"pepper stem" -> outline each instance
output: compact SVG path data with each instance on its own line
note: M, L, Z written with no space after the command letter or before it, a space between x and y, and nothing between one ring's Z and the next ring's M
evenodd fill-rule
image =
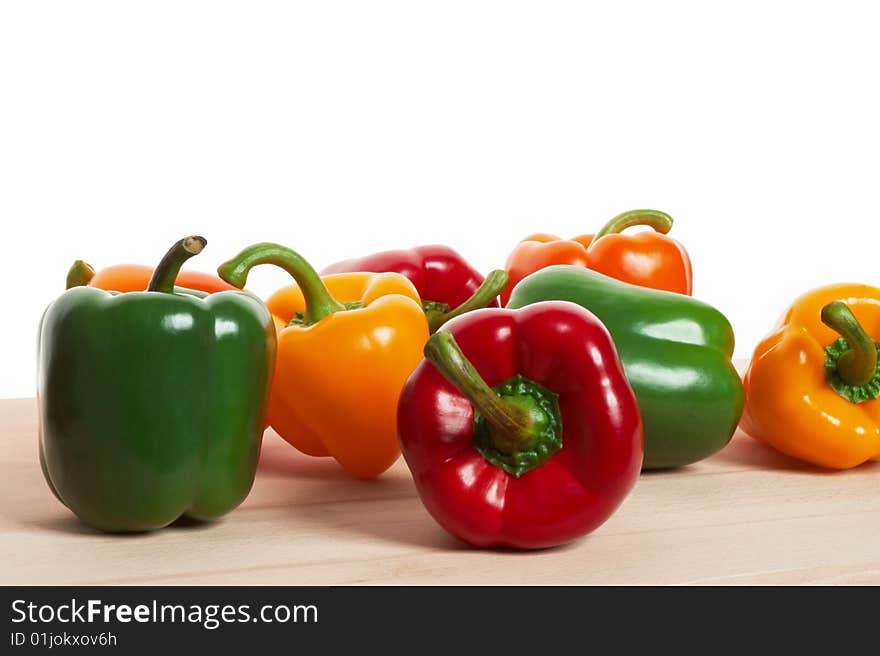
M649 226L661 234L666 234L671 230L673 223L672 217L662 211L646 209L639 209L625 212L620 214L608 221L592 240L591 245L606 235L610 234L619 233L628 228L639 225Z
M174 293L174 284L181 267L188 259L200 253L208 242L202 236L190 236L184 238L173 245L166 253L154 271L146 291L154 292L169 293Z
M70 289L79 286L87 286L96 273L93 267L82 260L76 260L69 269L66 280L66 289Z
M823 323L837 332L844 338L849 345L851 350L842 353L837 361L837 373L846 384L857 386L866 384L872 379L876 372L878 356L877 347L874 341L864 330L850 309L844 302L834 301L823 307L821 313L821 319Z
M486 383L460 349L452 334L448 332L439 332L430 337L424 349L424 355L440 372L453 385L471 402L474 407L486 420L492 428L491 432L493 444L500 452L511 454L529 448L535 437L532 418L528 411L501 398Z
M508 274L502 270L493 270L487 276L483 282L468 299L454 309L445 312L428 309L426 313L430 334L434 333L443 325L450 320L465 313L487 306L493 299L497 297L506 286L508 281Z
M262 264L272 264L285 270L293 277L302 291L306 306L302 321L307 325L315 323L332 313L346 309L345 305L336 301L332 296L317 272L303 257L296 252L279 244L264 242L247 247L238 254L218 267L217 272L222 279L238 288L243 288L252 267Z

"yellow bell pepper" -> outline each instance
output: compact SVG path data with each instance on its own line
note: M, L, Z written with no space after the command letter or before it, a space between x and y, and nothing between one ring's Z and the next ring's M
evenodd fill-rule
M334 457L346 471L358 478L374 478L391 466L399 455L397 432L397 402L404 383L422 358L422 350L429 336L428 323L415 287L404 276L394 273L347 273L321 277L298 253L277 244L261 243L247 248L217 269L221 277L235 287L243 287L252 266L271 263L288 271L299 284L281 289L266 301L278 329L277 361L267 415L269 424L282 438L307 455Z
M749 435L795 458L824 467L838 469L850 468L880 456L880 368L878 364L878 345L870 336L880 336L880 289L864 285L839 284L819 288L801 296L781 319L775 330L758 345L744 379L746 404L741 426Z

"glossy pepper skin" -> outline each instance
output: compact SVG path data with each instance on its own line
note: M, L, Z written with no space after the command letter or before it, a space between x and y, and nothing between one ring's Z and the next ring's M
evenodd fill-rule
M454 249L443 245L426 245L410 249L392 250L338 262L325 268L321 275L355 272L393 272L404 276L412 282L419 294L433 331L446 319L431 320L436 316L461 308L458 314L482 307L498 307L498 290L488 289L483 275L473 267Z
M596 529L615 511L637 481L643 453L642 430L638 408L607 330L594 315L571 303L549 302L514 311L497 309L478 310L453 320L428 341L425 358L409 379L399 401L400 446L427 511L449 532L470 544L482 547L545 548L565 543Z
M277 364L269 403L268 422L279 435L303 453L315 456L333 456L350 475L364 479L378 476L395 462L399 455L396 414L397 400L405 381L420 360L422 349L428 337L428 324L414 286L399 274L351 273L322 278L300 255L283 246L263 242L247 248L217 269L222 278L237 286L244 286L251 267L269 263L286 269L299 283L282 289L268 298L267 305L275 319L278 336Z
M480 287L484 280L483 275L467 262L461 254L446 245L425 245L409 249L391 250L342 261L330 265L322 271L322 275L355 272L392 272L401 274L412 282L423 301L445 304L452 308L462 304ZM498 307L497 299L493 299L487 306Z
M42 320L39 344L38 395L40 423L40 455L46 480L55 495L85 523L100 530L114 532L145 531L162 528L182 516L210 521L236 507L247 495L253 482L261 444L269 386L274 364L275 333L269 312L255 296L237 291L197 296L171 291L176 271L184 259L202 250L204 239L192 237L177 243L160 266L149 291L118 294L80 285L63 293L47 310Z
M591 269L631 284L688 295L692 294L692 266L686 250L679 242L667 236L674 222L668 214L654 210L633 210L614 217L595 235L583 235L566 240L550 234L541 233L530 236L517 245L509 257L505 267L509 277L509 285L501 295L502 304L506 306L513 288L525 277L547 266L560 265L572 265ZM628 235L620 234L624 229L638 225L650 226L654 230Z
M146 291L155 270L147 265L130 264L112 265L97 271L89 264L81 260L76 260L67 274L67 288L85 285L109 291L126 292ZM233 291L237 289L222 280L215 275L200 271L180 270L175 281L175 285L182 288L210 293L222 291Z
M740 377L731 363L734 336L730 323L717 309L690 297L627 284L593 271L573 266L553 266L526 277L514 290L507 307L518 308L545 300L565 300L575 302L593 312L607 327L614 340L627 377L638 399L645 433L645 469L669 468L690 464L712 455L727 444L735 431L743 408L744 395Z
M826 468L846 469L880 457L880 378L875 338L880 338L880 288L854 284L835 284L815 289L799 297L785 313L772 333L757 346L744 379L747 401L741 427L752 437L792 457Z

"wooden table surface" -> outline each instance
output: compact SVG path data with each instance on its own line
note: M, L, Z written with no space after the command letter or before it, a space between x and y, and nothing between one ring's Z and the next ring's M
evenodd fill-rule
M738 433L730 445L714 457L679 471L645 474L618 512L593 534L567 547L529 553L472 550L445 533L423 509L402 459L377 481L350 481L332 461L301 456L269 430L253 492L241 507L215 524L176 526L150 534L123 536L102 535L83 526L48 491L38 465L35 400L0 400L0 583L7 584L543 584L880 584L880 462L846 472L827 473L794 463Z

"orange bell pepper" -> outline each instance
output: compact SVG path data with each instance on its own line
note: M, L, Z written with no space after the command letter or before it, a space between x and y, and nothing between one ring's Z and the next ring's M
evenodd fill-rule
M822 467L841 469L853 467L880 456L880 369L878 365L878 345L869 335L880 336L880 288L851 284L837 284L816 289L799 297L778 323L776 329L758 345L744 379L746 404L741 426L750 436L788 455Z
M283 438L303 453L315 456L333 456L347 472L359 478L374 478L391 466L399 455L397 432L397 402L404 383L420 361L429 333L427 320L416 289L408 279L397 273L350 273L330 275L323 279L300 255L280 245L264 243L251 246L218 268L221 278L241 289L252 266L271 263L288 271L298 283L277 291L266 301L278 331L276 368L267 413L268 424Z
M692 291L692 268L688 254L679 242L666 236L673 224L672 218L665 213L653 210L633 210L614 217L595 235L583 235L567 240L545 233L531 235L517 245L507 260L506 268L510 281L501 296L502 305L506 305L514 286L525 277L545 267L560 264L581 266L635 285L690 295ZM655 230L629 235L620 234L624 229L637 225L647 225Z
M109 266L96 272L92 266L81 260L76 260L67 274L67 288L78 286L90 286L108 291L129 292L145 291L148 287L154 271L153 267L135 264L121 264ZM182 270L178 274L174 284L179 287L211 293L222 291L234 290L235 288L212 274L200 271Z

